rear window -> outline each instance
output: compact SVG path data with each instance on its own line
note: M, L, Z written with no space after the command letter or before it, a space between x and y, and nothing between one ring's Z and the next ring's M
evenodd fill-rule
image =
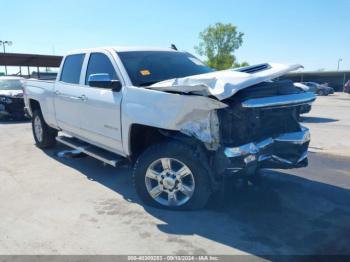
M75 55L70 55L66 57L63 67L61 75L60 81L68 83L77 84L79 84L81 71L85 55L83 54L79 54Z

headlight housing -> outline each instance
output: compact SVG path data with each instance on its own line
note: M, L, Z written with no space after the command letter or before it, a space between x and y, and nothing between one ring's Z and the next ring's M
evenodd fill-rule
M11 104L13 102L11 98L2 96L0 96L0 102L7 104Z

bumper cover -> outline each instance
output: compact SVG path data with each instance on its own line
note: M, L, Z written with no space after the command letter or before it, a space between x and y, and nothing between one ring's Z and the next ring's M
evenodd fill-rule
M246 144L238 147L228 148L224 148L221 152L222 155L216 159L216 165L221 174L226 175L234 175L238 173L254 173L257 168L267 168L288 169L293 168L306 167L308 163L307 157L308 155L308 148L310 140L310 131L305 127L301 126L301 131L281 134L275 137L271 137L263 140Z
M15 103L7 104L0 103L0 117L7 117L22 118L25 116L24 105L23 101L16 101Z
M0 116L4 116L2 117L6 116L10 115L9 114L6 110L4 105L2 104L0 104Z

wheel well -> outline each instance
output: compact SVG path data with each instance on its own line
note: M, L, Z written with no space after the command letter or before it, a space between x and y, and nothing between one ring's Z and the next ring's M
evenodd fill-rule
M214 187L217 188L219 184L216 180L215 175L211 169L210 165L212 158L203 144L194 138L181 133L181 132L157 128L139 124L135 124L131 127L129 139L130 149L130 159L133 163L143 151L150 146L161 142L165 140L174 140L185 144L191 148L195 154L202 154L202 159L207 159L202 163L207 170Z
M166 139L166 136L162 134L159 128L143 125L137 124L133 124L131 128L129 140L130 146L130 153L132 160L136 160L136 159L145 149L151 145L158 143L163 140Z
M30 108L32 113L37 110L41 110L41 108L39 102L35 100L31 99L29 100Z
M138 124L133 124L131 128L129 139L130 151L130 155L132 160L136 160L136 159L145 149L154 144L159 143L165 140L175 140L185 144L189 146L194 149L200 148L206 152L204 145L196 139L192 137L185 135L178 131L168 130L154 127Z

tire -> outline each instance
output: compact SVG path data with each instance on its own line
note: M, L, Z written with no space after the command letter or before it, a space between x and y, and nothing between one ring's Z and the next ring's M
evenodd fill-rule
M148 147L141 155L140 155L135 164L133 172L133 183L136 191L142 202L146 204L154 207L175 210L194 210L203 208L206 204L211 194L211 184L208 172L202 163L208 163L204 152L196 152L188 146L176 141L170 141ZM164 189L155 191L163 191L156 197L151 196L152 189L160 186ZM170 170L165 171L163 161L168 164L170 160ZM179 169L184 170L183 177L179 178ZM151 170L157 170L157 174L153 172L152 178L150 178ZM177 198L170 197L170 195L175 195ZM175 180L174 175L178 175ZM153 177L158 174L156 179Z
M318 95L321 96L326 96L326 95L325 91L321 90L319 92L318 90Z
M58 131L48 126L45 121L40 110L36 110L33 112L32 123L32 128L34 139L36 143L37 146L42 149L46 149L54 147L56 144L56 138ZM40 133L40 129L41 127L41 131Z

